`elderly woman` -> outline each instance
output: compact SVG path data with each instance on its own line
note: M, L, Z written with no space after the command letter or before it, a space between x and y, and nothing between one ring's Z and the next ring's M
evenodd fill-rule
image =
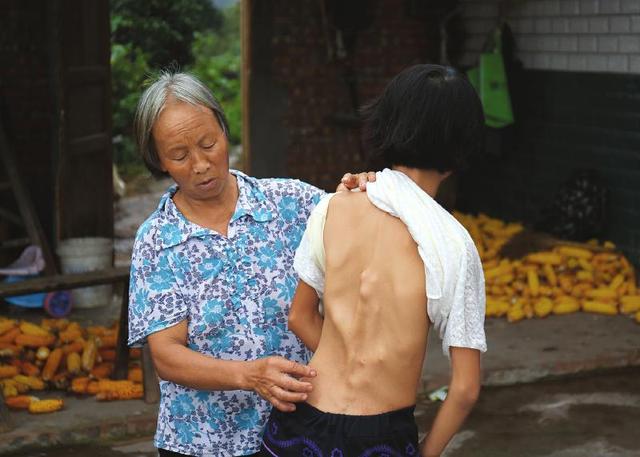
M291 265L309 213L324 192L308 184L292 179L256 179L228 168L228 129L224 114L210 91L192 75L163 73L143 94L138 105L134 125L137 144L147 166L154 175L170 175L176 183L165 193L157 208L138 230L132 256L129 319L129 345L140 345L147 340L160 380L161 398L155 443L161 455L240 456L259 451L261 432L272 405L283 411L294 411L296 402L304 401L312 386L297 379L316 375L305 363L308 356L304 346L287 328L287 314L298 279ZM345 175L346 187L362 186L367 176Z

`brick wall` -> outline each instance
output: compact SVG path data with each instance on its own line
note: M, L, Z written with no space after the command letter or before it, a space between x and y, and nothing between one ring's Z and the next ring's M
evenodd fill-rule
M286 175L300 178L326 189L334 189L343 172L364 169L359 128L348 120L354 115L350 92L343 73L349 63L355 70L357 98L360 104L377 95L391 78L405 67L418 63L433 62L437 57L437 28L433 26L433 18L416 17L404 7L409 3L390 0L370 1L373 23L358 35L357 42L351 61L328 57L328 49L335 49L336 31L330 24L324 29L319 5L323 3L312 0L275 0L271 2L254 2L252 25L251 142L251 173L258 176ZM347 118L346 123L335 119L341 115Z
M525 0L515 4L507 11L506 18L514 33L519 57L526 68L533 69L640 74L640 0ZM495 25L498 14L498 0L461 0L462 12L467 33L466 52L461 64L465 66L474 65L487 36Z

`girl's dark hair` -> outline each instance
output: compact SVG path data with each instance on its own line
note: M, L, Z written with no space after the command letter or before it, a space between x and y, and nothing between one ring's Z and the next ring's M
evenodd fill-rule
M476 91L464 75L452 68L430 64L422 64L405 69L388 84L380 96L362 108L361 113L364 119L362 137L364 148L372 163L386 167L397 165L423 169L433 169L441 172L462 170L468 163L470 157L482 149L484 142L484 118L482 106Z

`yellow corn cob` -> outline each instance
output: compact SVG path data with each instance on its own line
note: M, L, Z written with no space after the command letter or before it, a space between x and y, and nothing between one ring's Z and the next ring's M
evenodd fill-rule
M80 339L76 340L73 342L68 344L63 347L63 352L66 354L73 353L71 352L81 353L83 350L86 343L81 337Z
M593 258L593 252L587 249L577 247L569 246L560 246L557 248L557 252L565 256L569 257L582 258L587 260Z
M70 324L64 331L59 332L59 338L61 342L65 343L77 340L82 338L82 333L81 329L74 326Z
M486 305L486 315L491 317L492 316L499 317L503 315L508 311L509 307L509 303L503 300L499 300L491 298L487 298Z
M549 252L541 252L537 253L530 254L525 258L530 262L540 264L560 265L562 262L562 256L555 253Z
M536 271L530 268L527 272L527 279L531 295L531 296L535 297L539 295L539 279L538 275Z
M595 255L594 254L593 260L594 262L598 262L605 263L614 261L618 259L618 255L613 253L603 252L602 252Z
M592 301L586 300L582 302L582 307L583 311L588 312L609 315L613 315L618 314L618 310L616 305L614 304L604 302Z
M565 293L571 293L571 292L573 288L573 281L571 277L565 275L561 275L558 279L560 287Z
M18 395L18 391L16 385L14 384L3 384L2 389L2 394L5 399L16 396Z
M14 327L4 332L0 337L0 343L12 343L14 342L16 337L21 333L18 327Z
M100 392L95 396L98 401L125 400L142 398L143 394L143 386L140 384L132 384L126 387L122 386L119 390L113 391L106 391Z
M67 367L67 371L72 374L78 374L81 370L81 356L76 352L72 352L67 355L66 363Z
M583 258L579 258L578 260L577 258L577 262L580 267L586 271L593 271L594 267L592 263L591 263L587 260Z
M580 304L578 300L573 297L569 296L563 296L559 297L554 306L552 312L558 315L567 314L579 311L580 309Z
M548 286L542 285L540 285L539 288L539 294L543 296L552 296L554 292L554 289Z
M537 317L541 318L545 317L550 314L553 308L553 302L549 299L545 297L541 299L534 304L534 312Z
M593 289L593 285L589 283L578 283L573 287L571 291L571 295L577 298L583 297L588 291Z
M90 372L95 364L97 352L97 345L95 337L90 337L84 348L81 359L81 364L83 371Z
M504 229L503 233L508 236L512 236L520 232L524 229L523 225L519 223L511 223L513 224L508 224L506 228Z
M87 393L87 387L90 381L89 377L77 377L72 380L71 386L71 390L75 393Z
M506 284L510 284L514 279L514 275L510 273L506 273L508 274L503 274L497 277L496 276L495 283L498 284L502 284L502 285Z
M623 274L619 274L614 277L614 278L609 286L610 289L615 290L623 284L624 280L625 279Z
M543 271L547 280L551 286L555 287L556 285L557 287L557 277L553 268L550 264L544 264L543 267Z
M63 356L63 352L61 348L55 348L50 354L48 358L42 371L42 378L45 382L51 380L57 371L60 364Z
M603 245L604 248L611 249L615 249L616 247L616 246L613 242L609 241L605 241Z
M22 333L16 337L15 342L17 345L35 348L42 346L52 346L55 342L55 336L53 335L46 336L30 335Z
M97 392L103 392L114 391L125 390L131 387L136 384L129 380L118 380L100 379L98 382Z
M21 410L28 409L29 405L34 401L40 400L36 396L21 395L17 395L10 398L5 399L5 403L10 409L15 410Z
M593 274L591 271L587 271L581 270L583 271L578 271L576 274L576 278L580 281L586 281L593 282L594 279Z
M34 414L47 413L57 411L63 408L64 404L63 399L45 399L31 402L28 407L28 411Z
M487 280L488 281L501 275L510 273L512 271L512 267L510 265L506 264L502 264L498 266L488 270L485 273L485 280Z
M21 368L22 374L24 374L28 376L38 376L40 373L40 368L32 363L27 361L23 361L21 364Z
M1 320L0 321L0 335L4 334L15 327L17 323L13 320L9 319L3 319Z
M17 390L18 393L21 394L28 392L30 388L28 385L18 382L14 379L10 379L5 379L4 381L4 385L10 385L14 386Z
M627 314L636 312L640 310L640 295L628 295L620 298L621 308L621 312Z
M30 376L21 375L17 375L12 378L17 382L26 385L31 389L36 390L45 390L45 384L42 379L36 377Z
M524 310L522 306L513 306L508 310L507 315L507 320L510 322L516 322L525 318L526 316Z
M93 378L100 379L108 378L111 374L113 370L113 363L105 362L95 366L91 371L89 375Z
M491 259L493 260L486 261L482 263L483 270L485 271L489 270L498 266L498 260L496 259Z
M27 335L40 336L47 337L51 335L51 333L40 326L29 322L23 321L20 325L20 329L23 334Z
M617 295L616 291L611 289L607 287L608 288L601 288L593 289L586 291L585 295L590 298L599 299L616 299Z
M501 296L503 295L504 291L503 287L498 285L493 285L488 288L488 293L494 297Z
M0 379L8 378L12 378L17 375L18 375L19 371L18 367L11 365L0 365Z

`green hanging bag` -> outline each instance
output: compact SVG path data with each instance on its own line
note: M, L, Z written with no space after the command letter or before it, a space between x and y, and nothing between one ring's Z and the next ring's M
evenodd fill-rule
M501 128L513 124L514 120L502 53L502 40L500 26L494 31L493 50L489 52L484 52L480 55L479 66L469 70L467 74L470 82L477 90L483 106L486 125L495 128Z

